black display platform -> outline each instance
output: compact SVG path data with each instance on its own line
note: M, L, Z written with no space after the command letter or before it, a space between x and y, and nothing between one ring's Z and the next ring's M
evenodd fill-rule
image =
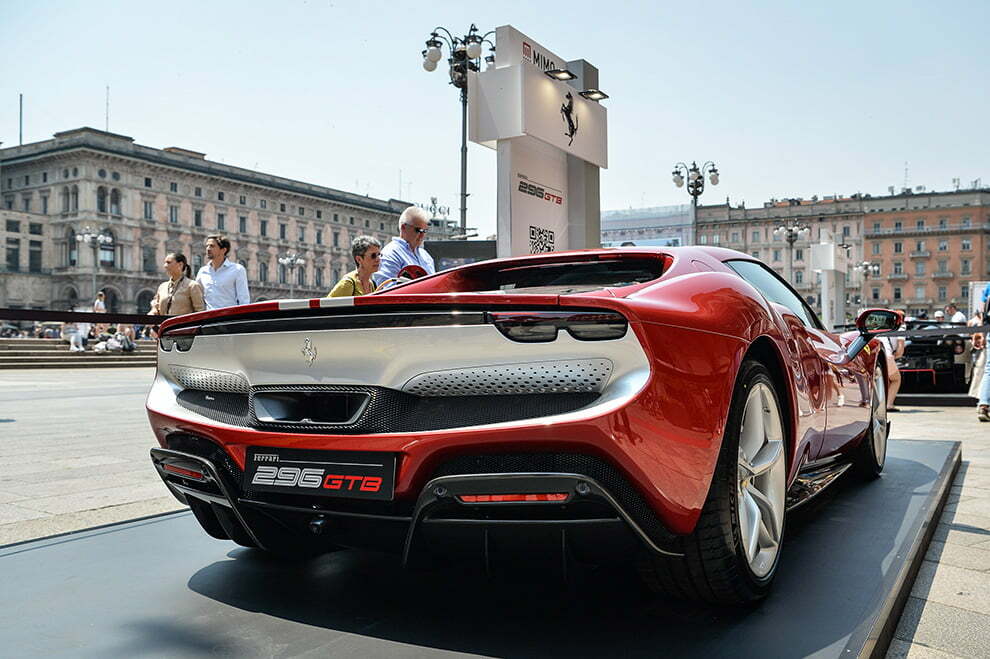
M891 441L885 477L864 486L846 478L806 509L790 516L780 571L771 598L749 610L722 610L658 598L645 591L632 570L608 569L572 571L566 584L545 573L525 579L489 579L473 568L452 566L435 572L404 572L397 558L351 552L335 553L296 567L206 536L188 511L0 548L0 638L5 656L332 656L361 657L472 654L501 656L800 657L868 656L884 651L946 496L961 453L957 442Z

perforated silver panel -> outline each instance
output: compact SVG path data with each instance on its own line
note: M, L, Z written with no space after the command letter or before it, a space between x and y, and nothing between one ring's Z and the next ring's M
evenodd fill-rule
M237 393L248 393L249 385L245 378L237 374L222 371L175 365L171 365L170 369L176 381L184 388L205 391Z
M602 392L614 367L612 361L607 359L587 359L583 360L565 360L518 364L508 364L438 371L421 374L409 380L401 389L416 395L433 397L483 395L588 392Z

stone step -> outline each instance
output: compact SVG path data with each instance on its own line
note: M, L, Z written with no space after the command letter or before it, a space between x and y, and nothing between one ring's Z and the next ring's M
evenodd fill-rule
M2 339L0 342L0 351L24 349L34 349L45 348L53 346L63 346L68 344L64 339ZM157 342L149 340L141 340L136 342L138 347L147 347L154 348Z
M102 354L94 352L91 348L84 352L70 353L67 343L58 349L40 350L18 350L0 351L0 359L4 359L17 358L17 359L38 357L51 358L56 355L69 354L80 356L87 356L92 355L98 357ZM157 354L157 350L151 349L141 348L129 353L122 353L125 355L138 355L148 358L154 358ZM119 355L120 353L111 353Z
M119 362L104 360L85 360L65 359L67 360L33 362L29 363L20 362L0 363L0 370L25 369L57 369L80 368L114 368L145 367L150 369L156 366L156 361L140 360L134 360Z
M71 353L67 351L65 353L55 354L48 354L35 357L13 357L0 355L0 363L6 363L19 362L24 363L63 360L107 361L105 360L124 361L156 361L156 356L140 354L112 353Z

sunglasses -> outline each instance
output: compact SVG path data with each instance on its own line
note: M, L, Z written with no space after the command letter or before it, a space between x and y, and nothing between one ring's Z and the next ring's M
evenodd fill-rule
M414 231L419 234L426 234L428 230L429 229L415 227L409 227Z
M380 257L380 252L375 252L377 253L372 253L363 255L364 258L379 259Z

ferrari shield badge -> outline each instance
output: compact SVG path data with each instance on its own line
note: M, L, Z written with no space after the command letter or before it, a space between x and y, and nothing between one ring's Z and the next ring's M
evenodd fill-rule
M306 358L308 366L312 366L317 356L317 350L313 345L311 339L307 337L304 341L304 344L301 350L301 354Z

